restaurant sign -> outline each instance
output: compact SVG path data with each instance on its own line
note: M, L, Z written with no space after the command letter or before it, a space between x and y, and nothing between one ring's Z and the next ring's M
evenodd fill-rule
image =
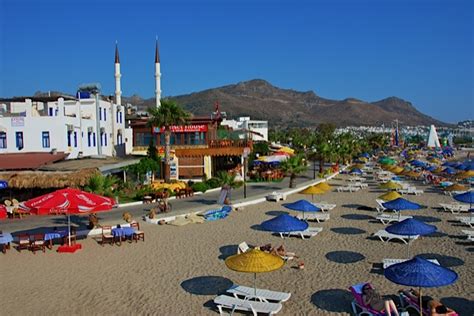
M207 132L208 128L208 126L204 124L200 124L196 125L190 125L178 126L174 125L170 127L171 132L177 133L194 132ZM165 127L160 128L154 127L153 131L155 132L153 133L161 133L165 131Z

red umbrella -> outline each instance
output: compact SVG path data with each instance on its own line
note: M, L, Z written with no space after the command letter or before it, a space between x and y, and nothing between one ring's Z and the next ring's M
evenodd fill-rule
M48 215L52 214L63 213L68 216L68 245L70 246L70 214L81 214L85 213L110 210L115 204L114 199L75 189L70 188L66 188L31 199L21 204L20 207L29 211L33 214L40 215Z

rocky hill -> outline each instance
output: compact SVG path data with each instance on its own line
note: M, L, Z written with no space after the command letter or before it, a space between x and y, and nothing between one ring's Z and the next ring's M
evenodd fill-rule
M249 116L256 120L261 119L269 121L270 126L313 126L325 122L330 122L340 126L357 125L374 125L389 124L397 118L403 125L427 125L432 124L444 126L449 124L439 121L418 111L411 103L396 97L391 97L375 102L368 102L352 98L347 98L343 100L332 100L323 98L317 95L313 91L301 92L289 89L281 89L264 80L257 79L184 95L171 97L189 111L196 115L209 115L213 110L215 101L219 101L222 111L226 112L228 117ZM154 105L154 99L143 99L135 95L126 99L143 110Z

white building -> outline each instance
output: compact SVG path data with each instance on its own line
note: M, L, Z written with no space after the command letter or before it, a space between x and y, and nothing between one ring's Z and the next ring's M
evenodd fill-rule
M249 131L249 138L254 141L268 141L268 121L255 120L251 120L250 117L239 117L239 120L230 120L224 119L221 123L221 125L228 126L235 131Z
M83 99L76 99L72 97L50 97L26 98L22 100L18 98L0 101L0 153L57 152L63 152L69 155L66 159L71 159L92 156L110 156L125 155L126 142L131 141L131 136L126 135L125 124L125 111L123 106L102 100L96 100L94 95Z

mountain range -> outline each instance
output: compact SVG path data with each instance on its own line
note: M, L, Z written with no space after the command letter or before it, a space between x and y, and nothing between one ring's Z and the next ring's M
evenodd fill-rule
M220 105L220 111L226 112L228 118L236 118L240 116L249 116L255 120L268 120L270 127L313 127L321 123L333 123L337 126L356 126L367 125L372 126L389 125L397 118L402 125L425 125L434 124L440 126L448 126L449 124L442 122L420 112L409 102L396 97L390 97L374 102L369 102L352 98L348 98L341 100L332 100L318 96L312 91L303 92L275 87L265 80L255 79L238 83L178 96L169 97L177 102L187 110L196 115L209 115L214 109L214 104L218 101ZM154 98L145 99L136 95L122 100L137 106L140 110L144 110L150 106L155 106Z

